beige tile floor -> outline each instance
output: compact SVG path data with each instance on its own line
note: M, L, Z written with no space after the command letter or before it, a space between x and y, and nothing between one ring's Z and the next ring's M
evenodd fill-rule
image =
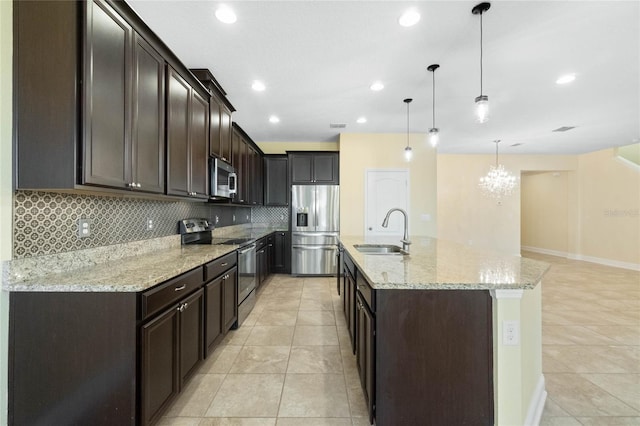
M222 343L207 359L160 421L159 425L207 425L260 426L264 425L293 426L335 426L368 425L367 413L339 297L335 291L336 278L299 278L283 275L273 275L260 289L256 306L241 328L230 332Z
M543 260L553 265L543 280L542 295L542 336L543 368L548 396L540 425L640 425L640 272L633 271L524 251L523 256Z
M221 346L211 354L161 421L160 425L217 425L340 426L368 424L366 410L338 296L335 292L335 278L299 278L276 274L261 289L256 307L241 329L230 332ZM543 367L548 395L541 425L640 425L640 273L632 271L527 252L523 256L547 261L553 265L543 280L542 294L543 322Z

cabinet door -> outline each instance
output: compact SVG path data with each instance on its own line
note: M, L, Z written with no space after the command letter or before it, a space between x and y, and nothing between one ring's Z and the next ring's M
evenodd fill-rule
M313 182L319 184L339 184L339 173L338 154L331 153L329 154L314 154L313 161Z
M167 115L167 194L189 196L189 184L188 148L191 104L190 97L191 88L185 80L172 68L168 66Z
M195 368L204 357L204 291L201 289L182 301L180 305L180 338L179 342L180 362L180 383L181 387L185 379L192 374Z
M357 329L356 356L359 373L368 408L370 422L373 421L374 390L375 376L375 327L372 313L363 298L357 293L356 305L357 309L356 315Z
M286 155L281 157L264 157L264 206L288 206L288 163Z
M210 133L210 139L209 152L211 156L217 156L222 157L221 150L222 152L221 141L221 130L220 103L219 99L213 94L210 99L210 119L210 125L209 129Z
M244 151L244 143L240 133L234 130L232 133L232 164L235 169L238 178L237 187L237 192L233 201L236 203L242 203L245 197L244 186L244 159L243 155Z
M141 420L144 425L155 422L164 409L179 392L178 337L179 329L178 308L174 306L154 320L142 326L141 335L142 342L141 359L141 381L140 385L142 406L141 411Z
M356 288L355 279L347 269L345 273L345 289L347 300L346 312L347 318L347 323L351 340L352 350L355 354L356 322L356 298L355 300Z
M227 106L222 103L219 107L220 137L220 155L224 161L231 162L232 126L232 112Z
M223 281L223 319L224 329L225 333L229 329L233 328L237 320L238 295L237 294L237 268L235 267L226 273L226 277Z
M103 185L122 188L132 181L131 177L130 140L131 54L131 49L133 30L106 2L95 0L88 3L87 45L85 69L85 119L84 170L83 183Z
M205 328L206 338L205 345L208 354L221 338L226 330L223 330L223 276L219 276L205 286Z
M164 193L165 177L164 168L165 118L165 61L140 35L135 34L135 40L133 54L133 80L132 143L132 183L136 183L136 189L149 192Z
M238 186L241 190L241 196L238 201L243 204L248 204L250 195L249 192L249 178L250 174L248 166L248 147L243 137L241 137L240 140L239 151L239 155L241 167L241 173L238 173L238 180L239 178Z
M291 264L290 266L291 253L290 234L287 232L275 232L274 237L273 266L272 270L276 273L290 273Z
M291 170L291 184L298 184L313 183L313 156L309 154L292 154L289 158Z
M194 197L203 198L208 198L208 192L207 169L209 154L208 148L209 130L209 108L208 101L197 93L195 90L192 90L190 126L190 144L189 148L190 156L190 191Z

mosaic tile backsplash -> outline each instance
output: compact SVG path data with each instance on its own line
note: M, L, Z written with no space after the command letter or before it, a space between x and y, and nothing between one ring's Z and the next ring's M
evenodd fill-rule
M175 201L162 201L131 198L122 198L26 191L16 191L14 195L14 259L60 253L83 249L174 235L177 231L177 220L189 217L204 217L214 221L218 218L216 228L252 222L252 209L248 207L228 206L203 203ZM288 222L288 211L286 207L257 207L253 221L277 224ZM87 219L90 227L90 237L78 238L78 219ZM147 230L147 219L153 219L153 230Z

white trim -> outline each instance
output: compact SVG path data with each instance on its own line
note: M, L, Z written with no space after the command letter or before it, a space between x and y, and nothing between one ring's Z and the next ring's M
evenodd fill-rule
M496 289L494 290L490 290L490 293L493 299L521 299L524 293L524 289Z
M521 250L550 255L566 258L567 258L569 254L567 252L548 249L529 246L521 246Z
M547 396L547 392L545 388L545 382L544 375L541 374L529 404L524 424L526 426L537 426L539 425L544 408Z
M627 262L619 261L608 259L582 255L580 254L569 254L568 257L569 259L578 260L610 266L620 268L638 271L640 271L640 264L636 263Z
M638 263L626 262L591 256L588 256L574 253L570 253L546 249L528 246L521 246L521 250L529 251L544 254L552 255L570 259L605 265L618 268L640 271L640 264Z

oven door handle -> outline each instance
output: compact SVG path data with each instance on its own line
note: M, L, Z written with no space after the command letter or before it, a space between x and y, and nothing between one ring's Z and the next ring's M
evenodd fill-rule
M240 254L244 254L250 251L255 249L257 245L253 244L252 245L245 249L242 249L244 250L237 252Z

